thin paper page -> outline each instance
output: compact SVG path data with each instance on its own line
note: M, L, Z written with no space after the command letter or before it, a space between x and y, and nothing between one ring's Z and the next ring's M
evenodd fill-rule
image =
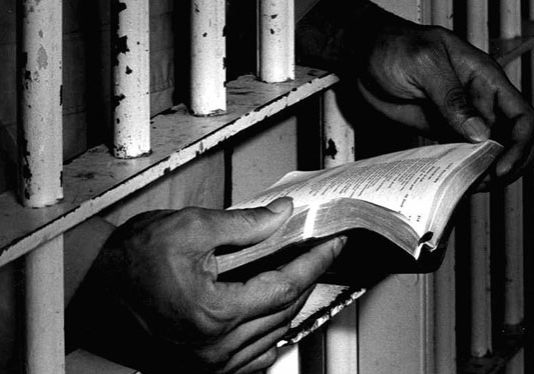
M444 178L468 155L476 151L477 145L464 143L460 144L451 144L440 148L422 147L394 153L343 165L319 172L291 173L262 194L234 207L238 208L264 205L281 196L291 196L295 207L311 204L316 204L335 198L344 197L360 199L374 203L400 213L407 219L417 232L422 234L431 209L433 197L439 187L439 182Z

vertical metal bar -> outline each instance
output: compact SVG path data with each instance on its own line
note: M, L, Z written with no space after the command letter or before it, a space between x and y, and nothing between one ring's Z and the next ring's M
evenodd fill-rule
M322 98L323 128L324 144L325 144L323 161L325 168L336 166L347 162L354 161L355 153L355 136L353 127L347 121L344 117L339 107L337 102L335 89L330 89L325 91Z
M111 5L112 17L116 20L112 34L113 56L112 66L113 72L113 103L114 107L113 118L114 134L113 153L116 158L132 158L141 156L150 152L150 92L149 39L149 0L112 0Z
M21 11L21 78L19 107L20 121L19 147L21 158L21 184L20 199L25 206L37 208L54 204L63 197L61 176L63 160L62 115L62 0L52 0L45 2L38 0L27 0L22 2ZM41 374L64 373L65 359L63 328L63 270L62 263L63 255L62 236L51 240L26 256L26 373L31 374Z
M504 312L504 325L508 328L517 328L524 318L524 305L523 252L524 248L523 241L523 198L522 193L523 178L506 187L504 191L504 207L505 211L504 228L505 263ZM521 36L521 5L519 1L503 0L500 4L500 37L508 39ZM508 77L515 86L520 88L521 82L521 59L518 58L507 65L505 69ZM505 373L510 374L519 374L524 372L523 353L521 352L508 363Z
M27 374L60 374L65 372L64 317L63 260L63 238L60 236L50 241L28 254L25 259L26 263L26 368Z
M258 74L260 79L266 82L272 83L281 82L294 79L295 70L294 33L294 0L259 0L259 49Z
M357 302L346 308L331 321L328 327L326 335L326 374L358 374L358 352L357 319Z
M431 14L432 24L437 25L451 29L453 28L453 0L432 0L432 5Z
M27 0L22 2L21 39L21 60L19 102L20 123L19 140L21 176L20 191L20 199L25 206L36 208L52 205L63 198L62 181L63 148L62 141L62 0L54 0L43 2L36 0Z
M358 315L357 304L353 305L346 309L332 321L326 330L325 342L326 360L326 374L358 374L358 346L357 319ZM337 102L335 89L328 89L322 96L323 134L325 147L323 158L324 168L332 167L355 160L355 137L354 130L344 117Z
M225 0L193 0L191 6L191 53L190 108L193 114L200 116L218 115L226 111L226 93L225 84L226 76L225 63L226 51L224 30L225 24Z
M505 312L504 321L506 325L517 325L523 321L523 244L522 240L523 236L523 229L522 220L523 216L522 207L522 180L519 180L506 188L504 196L505 202L505 251L506 257ZM507 1L501 2L501 36L504 38L513 38L521 35L521 18L520 7L517 2ZM513 84L519 87L521 83L521 59L516 59L506 66L505 69L509 78Z
M300 374L299 349L298 343L293 345L286 346L279 348L277 361L265 372L268 374Z
M455 254L456 249L455 234L455 230L452 230L446 254L440 269L436 271L434 279L435 285L434 290L435 294L434 298L435 332L435 352L434 357L436 374L446 374L457 371L456 366L456 336L455 332L456 320L456 296L455 267L456 263ZM441 26L449 29L453 28L453 0L433 0L431 14L432 20L432 24Z
M471 354L476 357L482 357L492 350L491 319L490 247L490 217L490 199L488 194L477 194L470 198L471 218L470 226L471 230L470 240L471 256L471 279L472 283L471 292ZM467 4L467 40L484 51L488 50L489 41L488 18L488 4L486 0L469 0Z

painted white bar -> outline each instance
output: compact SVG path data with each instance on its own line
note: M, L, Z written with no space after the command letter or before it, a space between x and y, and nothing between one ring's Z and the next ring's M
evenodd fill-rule
M113 116L114 136L113 153L116 158L133 158L145 155L150 152L150 86L149 45L149 0L123 0L112 2L111 12L116 12L111 16L118 21L112 34L113 50Z
M505 275L504 302L505 306L503 322L505 326L517 326L523 321L524 309L523 253L524 249L523 240L523 209L522 186L523 182L522 178L505 188L504 195L505 218L504 216ZM500 2L500 37L509 39L521 36L521 5L518 1L504 0ZM518 58L505 66L505 70L509 78L516 87L521 88L521 60ZM524 373L524 363L522 354L518 354L506 365L505 374L519 374Z
M453 0L433 0L431 6L431 17L433 25L437 25L451 29L453 28Z
M63 198L62 177L63 168L62 125L62 16L63 8L61 0L53 0L45 2L37 0L22 1L21 30L21 50L23 58L20 74L21 88L19 95L21 134L19 140L21 159L20 201L27 207L39 208L43 211ZM25 272L26 300L26 344L25 356L26 374L64 374L65 358L63 327L63 246L62 235L54 239L50 239L27 255ZM23 224L18 221L10 221L18 224Z
M23 13L21 20L21 53L23 59L20 74L21 89L19 95L21 133L19 138L20 160L20 199L25 206L38 208L54 204L63 197L62 184L61 180L63 159L62 130L62 0L53 0L45 2L37 0L22 1Z
M190 109L193 114L200 116L217 115L226 112L226 99L225 84L226 76L225 63L226 51L224 29L226 20L225 13L225 0L192 0L191 9L191 56Z
M327 327L325 340L326 360L326 374L358 374L358 345L357 322L357 302L346 308L333 319Z
M358 374L358 350L357 317L358 311L355 303L341 312L330 324L326 329L325 338L326 364L326 374ZM324 168L332 167L355 160L355 137L353 128L344 117L337 102L335 87L325 91L322 98L323 136L325 144L323 158Z
M504 323L507 325L516 325L522 322L524 313L523 296L523 223L522 190L522 178L520 180L506 187L504 195L505 213L505 217L504 222L506 266L505 299L505 307ZM521 21L520 4L514 1L503 1L501 4L501 36L504 38L513 38L521 35ZM504 68L509 78L516 87L520 87L521 83L521 59L516 59L510 63Z
M490 204L489 195L485 193L472 196L470 200L471 214L471 223L470 244L471 256L470 260L471 266L471 355L475 357L482 357L492 351L492 328L491 295L490 252Z
M295 62L294 41L294 0L259 0L259 49L258 74L260 79L265 82L274 83L294 79Z
M266 374L300 374L299 349L299 345L297 344L289 345L278 348L278 357L276 362L270 368L266 370Z
M60 374L65 372L64 320L63 316L64 310L63 279L63 237L59 236L34 250L26 256L26 373L31 374Z
M335 89L329 89L324 92L322 99L323 106L322 109L323 117L324 145L325 143L323 160L325 168L336 166L347 162L354 161L355 153L355 139L354 128L347 122L338 106Z
M455 267L456 263L455 254L456 249L455 230L453 230L451 234L445 257L440 267L434 274L434 281L435 349L434 357L436 374L447 374L456 372L456 333L455 329L456 319L456 296ZM431 17L433 25L438 25L449 29L453 29L453 0L444 0L436 1L432 1Z
M466 29L468 41L484 51L488 51L489 40L488 19L488 4L487 0L467 0L466 3L467 12Z
M471 355L475 357L481 357L492 351L491 290L490 275L490 199L489 194L478 194L471 197L470 201L471 215L470 229L471 271ZM466 28L468 41L484 51L488 51L489 45L488 14L488 5L487 0L470 0L466 2L467 10Z
M262 83L253 75L244 76L227 84L231 107L227 114L214 117L192 117L185 105L178 105L152 119L153 150L149 156L130 160L115 159L105 146L94 147L64 166L65 198L61 204L38 210L22 208L10 192L0 194L0 226L3 230L0 236L0 266L24 255L50 238L62 233L171 171L181 166L237 134L301 101L330 87L340 80L337 76L320 70L298 67L295 80L277 84Z

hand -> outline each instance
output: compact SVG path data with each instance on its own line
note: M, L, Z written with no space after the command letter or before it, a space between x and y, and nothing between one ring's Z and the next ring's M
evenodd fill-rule
M418 25L398 18L393 22L388 22L371 47L357 79L358 86L364 98L376 109L391 119L415 128L432 138L447 140L459 137L472 142L478 142L491 137L506 147L496 163L492 182L509 183L517 179L526 168L531 166L534 158L533 146L534 136L534 110L522 97L518 90L511 84L498 64L486 54L465 42L444 28Z
M279 269L262 273L244 282L225 283L219 282L214 250L221 246L248 246L267 238L288 218L292 210L290 199L280 199L263 208L227 211L188 208L178 211L155 211L142 214L129 221L114 232L97 261L95 270L105 285L112 285L111 291L135 318L146 334L163 346L166 353L165 361L177 363L183 361L187 351L195 357L193 361L202 366L195 371L204 370L211 373L249 373L268 367L276 359L276 344L288 330L290 321L296 314L310 293L317 278L326 271L341 249L344 240L334 239L316 247Z

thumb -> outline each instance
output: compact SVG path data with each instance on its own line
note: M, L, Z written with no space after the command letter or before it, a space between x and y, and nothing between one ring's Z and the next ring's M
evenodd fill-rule
M255 244L267 238L275 232L289 217L293 210L292 198L287 197L274 200L266 206L249 209L239 209L223 211L218 227L218 232L220 240L219 245L227 245L246 246Z
M429 79L428 83L424 89L439 111L454 131L468 141L473 142L480 142L488 139L490 135L490 130L478 113L474 107L469 101L468 96L456 74L450 69L442 69L439 77L434 76Z

